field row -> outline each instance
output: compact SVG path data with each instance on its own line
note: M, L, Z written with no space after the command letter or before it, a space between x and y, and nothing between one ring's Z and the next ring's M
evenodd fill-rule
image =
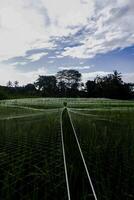
M134 108L134 101L125 101L117 100L103 99L99 99L75 98L34 98L28 99L20 99L6 100L0 101L0 105L11 106L22 106L35 108L40 109L48 109L57 108L61 108L63 107L63 103L66 102L69 108L81 108L85 109L85 108L89 109L103 108L101 109L110 108L130 108L130 109Z
M133 107L126 106L107 108L103 109L99 101L99 108L90 107L91 103L87 101L89 108L83 108L75 106L71 108L64 109L62 116L62 124L66 163L70 196L70 200L86 200L95 199L83 162L75 136L74 131L75 130L90 177L98 200L129 200L134 199L134 171L133 173L134 165L134 134L134 112ZM0 199L11 200L15 198L33 200L42 199L49 200L53 199L64 200L68 199L67 192L67 180L65 176L65 165L63 157L63 149L61 137L61 126L60 122L62 109L62 103L58 109L53 105L45 109L44 105L36 106L30 103L22 104L4 104L2 103L0 107L0 137L1 135L0 146ZM71 125L70 116L72 121Z
M8 200L15 199L24 199L28 200L41 199L57 199L67 199L66 188L62 150L61 138L60 129L60 113L57 109L57 112L47 112L28 117L21 117L11 118L10 120L4 119L0 121L0 138L1 136L0 145L0 199Z

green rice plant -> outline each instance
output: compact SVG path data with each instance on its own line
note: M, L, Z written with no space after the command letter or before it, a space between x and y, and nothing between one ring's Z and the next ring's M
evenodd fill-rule
M10 199L33 199L53 199L53 197L58 200L61 199L66 199L66 187L64 173L63 159L61 143L60 132L60 126L59 122L60 112L58 111L56 112L46 112L40 116L36 116L28 118L22 118L7 120L1 120L0 123L0 138L1 136L0 145L0 198L5 200Z
M60 125L60 117L63 106L68 108L64 109L62 117L62 124L67 168L69 184L71 199L82 200L94 199L93 195L81 157L72 126L68 113L69 110L84 157L97 195L98 200L129 200L134 199L134 194L133 190L134 186L134 137L134 122L133 118L134 114L134 101L123 101L106 99L68 98L31 98L27 99L21 99L0 101L0 190L0 199L5 200L20 199L33 200L44 199L67 200L66 180L65 178Z
M91 173L91 176L97 192L98 199L108 200L117 199L134 199L134 193L133 189L134 185L134 156L133 158L134 153L134 149L133 147L134 143L134 139L133 130L134 132L133 114L125 111L125 113L120 112L120 121L116 112L111 113L107 112L105 114L100 112L100 118L94 117L90 114L85 116L83 115L79 115L76 113L71 113L72 117L79 140L85 157L88 168ZM105 120L102 120L102 114L105 118ZM92 111L91 113L98 114L98 113ZM107 120L112 117L112 121Z
M79 150L76 141L70 121L68 114L67 109L64 109L63 116L63 133L65 144L66 159L68 174L69 183L70 189L71 199L78 199L82 200L87 199L94 199L90 185L88 181L88 180L81 156L79 152Z

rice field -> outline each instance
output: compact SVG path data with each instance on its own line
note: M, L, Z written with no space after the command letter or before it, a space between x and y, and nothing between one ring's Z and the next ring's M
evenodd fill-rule
M81 200L130 200L134 199L134 113L134 101L124 101L105 99L48 98L36 98L34 99L24 99L0 101L0 200L11 200L15 199L20 200ZM67 107L64 106L66 101Z

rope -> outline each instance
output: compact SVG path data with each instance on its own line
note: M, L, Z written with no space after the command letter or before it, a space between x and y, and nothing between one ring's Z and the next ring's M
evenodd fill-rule
M97 115L88 113L83 113L75 111L71 109L68 109L69 111L80 115L88 116L101 117L102 117L101 115ZM105 118L103 118L103 119L104 119Z
M36 111L43 111L41 112L48 111L58 111L56 110L61 109L59 108L45 109L35 108L29 106L25 106L13 105L3 105L1 103L0 107L2 105L3 107L14 108L18 108L31 110Z
M82 113L74 111L71 109L69 109L69 111L77 115L85 116L90 117L95 117L95 120L103 121L107 121L113 123L115 123L121 126L125 126L128 124L125 123L123 124L119 121L116 120L118 119L114 120L106 118L105 119L102 115L98 115L87 113Z
M65 174L66 182L67 192L68 196L68 200L71 200L70 195L69 183L68 179L68 175L66 161L65 151L64 142L63 133L63 129L62 118L63 110L62 110L60 119L61 129L61 134L62 148L63 153L64 165Z
M85 116L98 117L99 120L105 120L112 121L112 120L104 118L102 118L103 116L99 115L92 114L88 113L82 113L74 111L70 109L69 110L69 111L76 114ZM100 118L100 117L101 117L101 118Z
M134 107L117 107L119 108L114 107L110 107L110 108L105 107L103 108L71 108L72 110L81 111L93 111L91 110L96 111L129 111L134 109Z
M30 114L17 116L6 117L0 118L0 120L6 120L17 119L30 117L39 116L45 114L43 113L37 113L39 114L35 113L37 114Z
M91 114L87 113L89 114L85 113L83 113L72 111L74 110L69 109L69 111L75 114L79 115L93 117L97 117L95 119L103 121L108 121L114 123L121 124L121 125L123 124L118 121L115 121L111 119L108 119L107 117L107 119L102 116L103 115L97 115Z
M82 160L86 171L89 182L94 196L94 199L97 200L97 198L95 190L90 176L89 173L85 160L83 154L79 141L75 130L71 116L69 112L69 109L68 112L69 117L73 130L77 144L79 149Z

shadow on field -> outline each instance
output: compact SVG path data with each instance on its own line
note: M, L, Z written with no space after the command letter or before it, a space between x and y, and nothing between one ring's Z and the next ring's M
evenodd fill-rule
M86 173L81 156L77 145L75 137L73 131L68 114L68 112L66 108L65 108L63 112L63 130L65 146L66 158L68 174L70 190L71 199L74 200L86 200L90 199L90 200L94 199Z

